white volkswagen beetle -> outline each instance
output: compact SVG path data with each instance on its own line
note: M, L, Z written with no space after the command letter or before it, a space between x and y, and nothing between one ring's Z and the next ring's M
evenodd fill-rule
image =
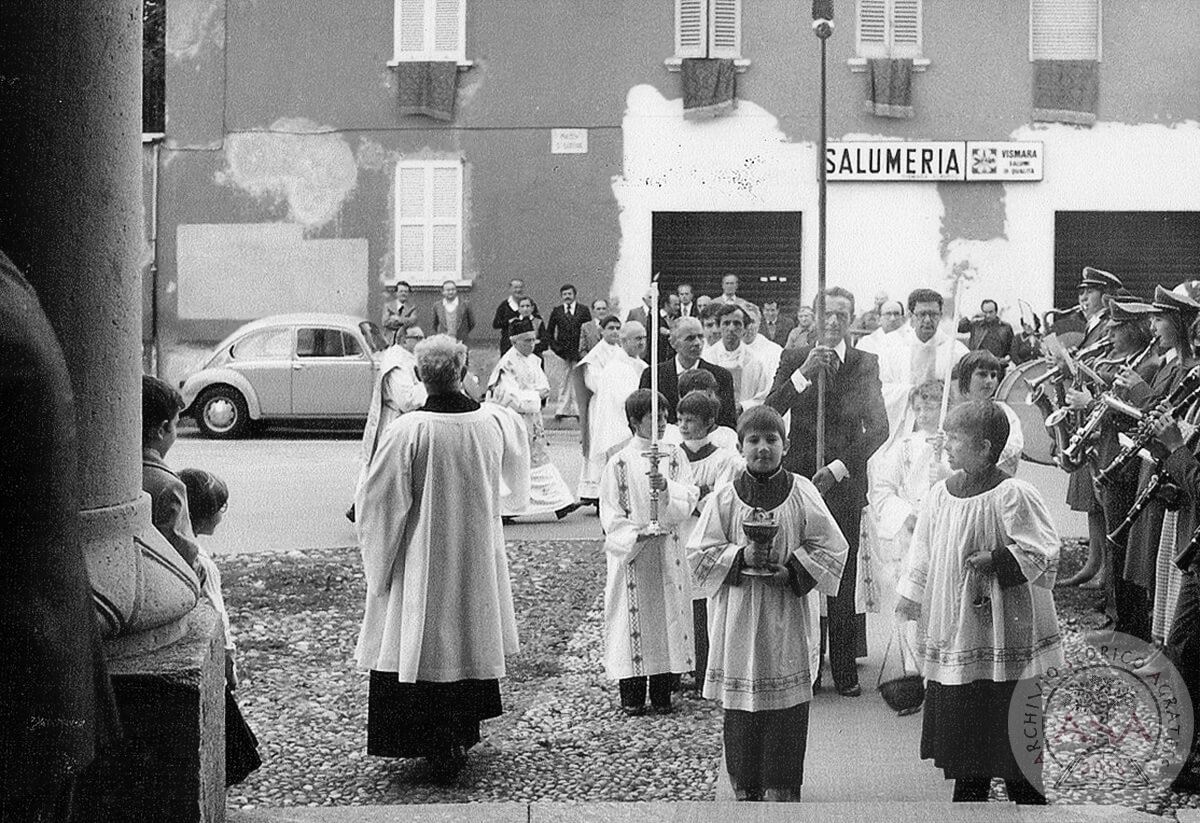
M188 411L204 435L218 439L243 436L252 421L327 419L360 423L365 420L378 367L377 356L387 345L377 325L351 315L306 313L271 316L246 324L227 337L179 387Z

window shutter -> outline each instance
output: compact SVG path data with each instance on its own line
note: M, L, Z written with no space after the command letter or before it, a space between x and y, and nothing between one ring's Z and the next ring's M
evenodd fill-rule
M675 56L681 58L702 58L707 56L708 36L708 0L675 0L676 22L676 33Z
M921 0L892 0L891 19L891 28L892 32L890 56L894 58L916 58L922 56Z
M431 281L438 284L447 279L461 280L461 214L462 192L462 164L456 163L452 165L439 165L431 169Z
M425 0L396 0L394 16L394 30L395 58L399 60L419 59L425 53Z
M712 58L737 58L741 57L740 42L740 22L741 0L711 0L708 46L708 56Z
M1101 0L1030 0L1030 60L1099 60L1101 51Z
M396 181L396 219L395 266L397 278L411 282L423 278L426 268L426 169L420 164L402 165L397 168Z
M860 58L881 58L888 57L888 0L858 0L857 39L857 53Z
M457 61L465 59L465 0L433 0L432 59Z
M462 163L438 161L401 163L396 170L396 231L395 250L397 278L406 280L415 285L438 285L446 279L461 279L462 215Z

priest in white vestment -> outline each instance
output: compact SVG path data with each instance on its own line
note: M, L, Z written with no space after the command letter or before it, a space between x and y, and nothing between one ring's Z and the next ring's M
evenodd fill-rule
M902 343L905 337L912 335L912 329L906 321L904 306L898 301L887 301L880 310L880 326L859 340L856 345L858 349L871 353L882 358L882 353L885 348ZM900 334L901 338L894 338L889 335Z
M917 386L934 379L947 379L953 367L967 352L967 348L952 335L940 329L943 316L943 298L939 293L930 289L918 289L910 294L908 301L912 334L901 338L893 336L888 345L879 352L880 379L889 423L889 439L885 447L901 435L912 430L912 420L907 414L909 392Z
M759 332L762 320L762 316L758 307L751 303L745 306L747 314L747 323L743 333L743 342L762 362L769 381L773 381L776 372L782 355L783 347Z
M619 681L621 705L627 715L644 714L648 685L651 708L658 713L671 712L671 675L693 671L691 586L684 549L679 536L679 527L691 514L699 497L691 478L688 461L678 445L657 443L663 456L658 467L658 522L665 532L654 536L645 531L651 520L651 464L645 453L650 449L652 428L656 424L660 435L666 424L665 409L660 407L658 422L650 415L651 392L642 388L629 397L625 407L633 439L606 465L601 486L600 517L604 531L607 572L605 591L605 668L608 677Z
M390 423L402 414L420 407L426 401L426 391L416 372L416 359L412 352L417 344L426 337L420 327L414 325L397 335L397 342L385 350L381 357L363 435L360 459L361 467L356 489L360 488L365 479L380 437Z
M625 400L636 389L646 364L637 354L630 356L626 350L645 345L645 327L635 320L623 327L618 317L611 316L602 320L602 340L584 356L574 371L582 377L583 391L577 392L581 405L581 428L586 435L583 441L585 461L582 468L578 495L581 503L598 506L601 476L608 459L631 437L624 411Z
M511 409L520 414L525 424L530 454L529 496L524 506L515 505L508 487L502 488L501 501L502 515L507 518L526 515L554 514L560 519L575 509L574 497L550 459L542 411L544 401L549 395L550 387L539 357L533 353L537 338L532 322L518 318L510 324L510 340L512 347L501 357L488 380L489 397L492 402Z
M505 675L505 656L519 650L500 510L499 489L503 481L516 497L527 493L528 446L518 415L490 404L483 407L462 393L460 380L466 368L466 346L442 334L416 346L417 366L429 396L422 408L405 414L384 432L366 480L356 498L358 535L367 589L364 619L354 655L359 669L370 670L367 754L390 757L428 757L437 774L448 778L462 768L468 748L479 740L480 721L501 714L499 679Z
M721 336L718 342L706 347L701 354L702 359L728 371L732 375L735 400L740 410L763 404L771 388L774 372L769 372L761 358L744 343L743 337L748 315L745 309L735 303L727 303L718 313Z

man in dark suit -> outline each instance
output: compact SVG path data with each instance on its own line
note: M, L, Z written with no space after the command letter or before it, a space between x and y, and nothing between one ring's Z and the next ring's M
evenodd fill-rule
M570 415L578 417L570 374L580 358L580 328L592 318L588 307L577 305L575 285L565 284L559 289L563 303L553 308L537 349L539 354L549 349L564 361L566 367L563 387L559 393L559 400L555 414L556 420Z
M510 281L510 296L498 305L493 320L493 328L499 330L500 334L499 346L501 355L505 354L511 346L510 340L509 325L518 315L520 301L525 295L525 282L517 277ZM533 316L540 318L541 316L535 303L533 303Z
M795 326L794 322L780 314L778 300L769 299L763 302L762 313L762 320L759 333L778 345L782 347L786 347L788 336Z
M703 329L699 320L690 317L680 318L671 334L670 341L676 355L650 368L658 368L659 391L666 399L668 421L673 423L677 421L676 408L679 400L678 389L678 378L681 373L693 368L703 369L713 374L717 381L717 393L721 406L717 424L736 428L737 410L731 374L725 369L701 359L700 354L703 348ZM650 388L651 372L647 369L642 372L640 384L641 388Z
M850 546L837 597L828 598L828 650L835 688L842 696L855 697L861 694L855 663L860 634L866 627L861 615L856 615L855 586L861 511L867 500L867 460L888 438L888 420L882 394L877 357L848 346L849 329L854 318L854 296L843 288L835 287L825 290L825 327L821 345L784 350L767 403L781 413L791 412L790 447L783 461L784 468L810 478L821 492ZM821 466L816 465L816 420L818 372L826 372L824 457Z
M465 298L458 295L457 283L453 280L445 280L442 287L442 300L435 305L433 334L448 334L467 345L475 323L471 307Z

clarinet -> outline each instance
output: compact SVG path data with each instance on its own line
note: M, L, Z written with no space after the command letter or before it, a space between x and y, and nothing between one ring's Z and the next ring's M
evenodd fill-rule
M1145 487L1132 504L1125 519L1111 532L1106 535L1107 541L1112 544L1119 545L1124 542L1133 525L1152 500L1158 495L1162 496L1169 505L1179 497L1179 488L1167 478L1160 461Z
M1103 487L1112 483L1114 479L1154 438L1151 422L1153 415L1146 415L1139 424L1132 436L1131 442L1124 446L1108 466L1097 474L1095 482ZM1173 416L1177 416L1200 396L1200 366L1192 368L1167 398L1168 410Z

